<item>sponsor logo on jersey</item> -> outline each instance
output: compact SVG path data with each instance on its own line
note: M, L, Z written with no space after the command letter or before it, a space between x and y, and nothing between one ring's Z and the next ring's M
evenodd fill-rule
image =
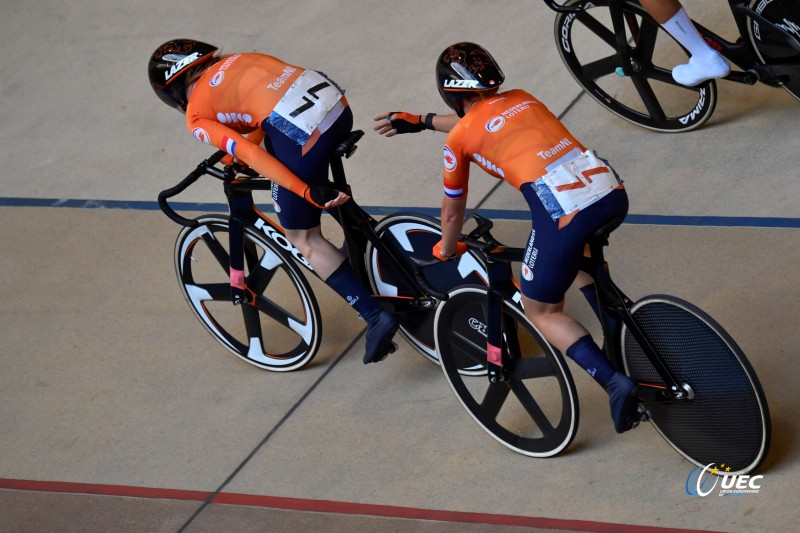
M210 144L210 139L208 133L202 128L194 128L192 131L192 135L198 140L207 144Z
M522 276L525 280L530 281L533 279L533 272L538 254L538 249L533 245L535 244L536 232L532 229L523 259L521 271Z
M536 100L526 100L509 108L505 110L501 113L503 117L507 119L512 117L521 112L527 109L532 105L538 104Z
M219 68L217 72L222 72L228 69L241 55L242 54L235 54L226 59Z
M498 167L493 163L478 153L474 153L473 158L486 169L495 173L500 176L504 178L504 173L502 169Z
M533 277L533 273L531 269L531 268L527 266L529 265L523 264L521 268L521 274L524 279L528 281L532 281Z
M222 141L223 147L226 152L233 156L237 155L235 153L236 144L238 144L232 139L226 136L223 136Z
M485 126L486 130L491 133L497 132L504 126L505 122L505 118L501 116L496 116L487 121Z
M537 155L543 159L547 159L553 157L573 144L571 140L567 138L563 138L560 142L549 149L537 152Z
M447 172L452 172L456 170L457 166L457 160L451 149L445 144L443 156L444 160L444 167Z
M252 122L252 116L248 114L237 113L235 112L229 113L225 113L219 112L216 116L218 122L222 124L235 123L237 122L249 124Z
M280 89L292 75L294 73L298 70L287 65L283 70L280 76L273 82L266 86L271 89L276 91Z
M476 80L444 80L444 88L469 89L474 89L479 88L479 82Z
M219 71L215 73L210 82L210 86L215 87L219 85L220 85L223 80L224 76L224 72L223 71Z

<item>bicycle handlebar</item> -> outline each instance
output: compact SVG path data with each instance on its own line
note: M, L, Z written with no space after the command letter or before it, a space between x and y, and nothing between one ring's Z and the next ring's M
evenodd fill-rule
M554 0L544 0L544 2L548 7L554 11L564 13L578 13L584 11L584 5L574 6L568 6L561 4Z
M203 176L209 174L219 179L225 179L229 171L220 169L214 166L221 161L227 154L225 151L219 150L207 159L202 161L195 169L176 185L168 189L162 191L158 196L158 203L160 208L168 218L181 225L188 227L195 227L197 224L196 220L183 217L173 210L166 200L181 193Z
M468 248L477 250L486 255L499 248L504 247L504 245L498 241L491 235L490 231L493 227L493 221L477 214L473 214L473 218L477 223L477 227L468 234L459 236L459 241L467 244ZM448 295L439 291L428 282L423 270L429 267L444 264L441 260L434 258L424 260L411 257L415 276L420 287L430 295L439 300L443 301L448 299ZM499 258L503 258L506 254L502 254Z

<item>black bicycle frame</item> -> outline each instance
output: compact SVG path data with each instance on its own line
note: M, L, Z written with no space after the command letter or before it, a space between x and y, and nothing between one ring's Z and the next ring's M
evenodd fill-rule
M622 325L627 327L666 386L640 382L641 388L654 393L654 399L669 400L683 398L685 390L661 360L653 347L630 313L633 303L611 279L608 265L604 258L603 247L608 245L608 234L621 224L622 220L618 219L598 230L589 242L590 257L584 257L580 268L594 279L600 307L600 320L609 359L617 369L622 369L622 356L619 344L614 339L621 339ZM505 380L506 373L513 374L516 370L507 366L511 362L508 356L506 343L513 335L503 338L503 300L512 298L518 290L513 280L510 263L521 261L525 249L507 247L498 242L490 233L493 222L477 215L473 215L479 226L468 235L461 236L461 240L471 248L480 250L486 258L489 278L487 317L487 357L488 379L493 383ZM609 315L618 319L612 325Z
M598 232L589 244L591 258L584 257L581 269L593 278L599 302L601 327L606 340L605 347L609 359L617 369L623 368L621 348L623 324L627 327L653 367L663 381L666 387L654 384L640 383L640 389L648 389L656 394L655 399L673 400L683 398L686 393L681 385L660 358L645 334L638 325L630 312L633 303L611 279L608 265L604 258L603 247L608 244L607 233ZM617 319L612 327L609 315Z
M284 230L261 213L255 206L253 191L269 191L272 185L269 180L237 177L238 168L226 166L223 170L215 166L227 155L224 151L219 151L198 165L195 170L177 185L160 193L158 199L160 208L170 219L183 226L194 227L198 224L197 220L183 217L172 209L167 200L183 191L204 175L210 175L224 182L224 190L230 211L230 268L243 272L247 251L244 246L244 228L249 226L268 227L268 233L273 235L272 240L281 239L279 245L284 248L305 268L317 275L311 266L284 236ZM386 259L381 264L401 280L409 296L400 298L377 295L374 296L382 306L394 312L410 312L430 308L434 303L416 277L414 265L409 262L399 244L389 232L383 240L374 232L377 222L352 199L329 212L342 228L348 260L359 279L367 284L368 276L363 259L368 241L372 244L380 256ZM355 152L355 144L364 133L358 130L351 133L332 154L330 164L334 187L350 194L350 188L346 180L342 159L349 157ZM253 295L233 289L232 296L236 303L251 302Z

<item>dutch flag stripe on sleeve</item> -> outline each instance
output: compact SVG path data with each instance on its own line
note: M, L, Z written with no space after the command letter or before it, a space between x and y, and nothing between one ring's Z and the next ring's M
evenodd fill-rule
M235 157L236 156L235 151L236 145L237 143L232 139L224 135L222 141L223 141L224 149L227 153Z
M461 198L463 195L463 188L459 187L459 188L450 187L446 183L444 187L444 192L447 197L452 198Z

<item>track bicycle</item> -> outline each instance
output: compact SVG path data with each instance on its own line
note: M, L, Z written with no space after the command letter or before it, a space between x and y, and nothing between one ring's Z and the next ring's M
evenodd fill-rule
M667 443L693 464L700 466L723 463L732 469L725 474L744 474L757 468L765 459L770 445L771 423L766 398L754 371L741 349L717 322L695 306L674 296L649 295L634 303L613 282L602 252L611 232L623 222L620 218L599 229L589 242L591 256L580 267L595 279L607 354L613 365L638 381L642 419L649 419ZM483 253L488 268L489 286L458 286L446 295L437 294L442 301L435 316L435 339L442 369L455 395L474 420L497 441L516 452L533 457L551 457L567 449L578 429L579 405L575 384L563 357L526 317L518 302L518 287L512 276L511 263L521 261L525 249L505 247L491 235L492 221L475 215L477 228L461 238L470 251ZM486 376L464 376L457 371L465 359L488 366Z
M259 368L278 372L298 369L309 363L319 350L322 340L322 322L319 304L303 271L315 274L310 264L288 240L280 226L255 207L253 191L270 191L271 183L236 165L218 166L226 153L219 151L200 164L177 185L160 193L158 199L160 208L170 219L184 227L177 237L174 249L174 264L181 291L194 314L217 341L239 358ZM343 251L356 273L382 306L397 315L401 335L428 360L438 363L433 334L433 323L438 302L418 284L410 257L430 257L430 250L441 237L440 225L435 218L413 213L394 213L377 222L352 199L329 212L342 227L344 238ZM207 214L185 219L167 202L206 175L222 180L231 215ZM432 287L446 290L460 283L485 283L487 276L479 254L472 253L453 265L433 266L425 273ZM330 160L333 187L353 195L346 180L342 159L351 157L363 132L357 129L336 149ZM235 305L229 274L231 267L244 271L247 289L240 305ZM483 366L461 368L464 373L482 373Z
M716 80L710 80L693 87L682 86L672 79L671 67L687 61L687 52L634 0L568 0L562 4L554 0L543 0L557 14L555 18L555 39L557 48L566 67L580 86L601 105L616 115L634 124L660 132L685 132L698 128L711 117L717 102ZM694 23L707 42L729 60L733 70L724 80L750 85L761 82L774 87L781 87L800 100L800 3L793 0L728 0L738 34L735 42L729 42L700 24Z

